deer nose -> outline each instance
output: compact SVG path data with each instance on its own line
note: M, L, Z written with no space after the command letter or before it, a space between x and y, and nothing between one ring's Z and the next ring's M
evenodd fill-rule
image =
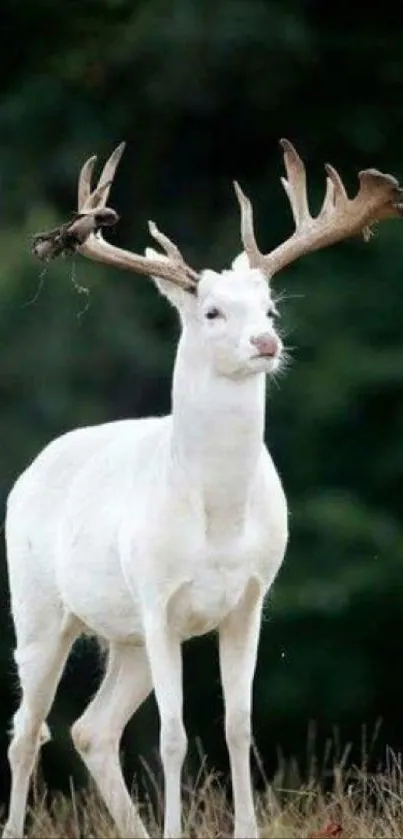
M260 355L270 357L274 357L277 355L279 347L279 342L277 338L273 335L269 333L264 333L259 335L250 337L251 344L257 347Z

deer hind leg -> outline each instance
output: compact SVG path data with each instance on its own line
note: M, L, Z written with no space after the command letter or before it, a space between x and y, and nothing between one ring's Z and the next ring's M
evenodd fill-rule
M22 694L20 706L15 715L13 723L13 733L8 752L11 774L11 792L8 818L3 833L3 838L22 837L23 833L30 779L40 747L50 737L45 721L50 709L71 647L80 630L74 618L62 618L58 615L53 624L50 616L45 633L42 627L36 638L32 632L29 643L22 644L19 638L17 625L17 645L15 657L19 675Z
M96 695L81 717L74 724L71 731L74 744L82 759L93 778L122 838L137 837L147 837L147 833L127 790L120 765L119 752L120 739L127 723L134 713L151 692L152 682L148 661L144 648L131 645L111 644L105 677Z

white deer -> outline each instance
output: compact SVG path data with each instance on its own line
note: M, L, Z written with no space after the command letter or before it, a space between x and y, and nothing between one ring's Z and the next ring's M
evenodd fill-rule
M143 257L108 244L97 229L98 220L113 221L117 215L105 206L123 144L110 156L94 192L90 186L95 157L86 162L79 177L79 221L91 220L77 246L84 256L154 278L160 290L178 310L182 329L174 367L171 416L117 422L73 430L48 445L17 481L8 498L6 532L12 612L16 631L16 658L22 694L9 751L12 780L9 814L3 837L20 837L23 833L30 778L41 744L48 739L47 717L72 644L81 633L94 633L110 645L105 677L95 697L72 729L73 742L93 777L122 837L148 836L124 783L119 758L119 745L126 723L154 688L160 716L160 746L165 788L164 837L181 836L181 773L187 743L182 716L182 641L218 629L221 674L225 706L225 727L233 785L236 837L258 837L250 771L251 695L264 599L283 561L287 540L287 505L280 480L264 442L265 381L280 365L284 347L273 322L277 314L269 282L274 274L301 255L367 229L371 222L400 213L398 181L373 169L361 173L358 196L349 200L337 172L329 166L324 204L316 219L309 214L304 165L290 142L282 141L288 180L283 180L296 224L295 234L266 256L259 252L253 233L252 206L237 184L244 252L223 273L205 270L199 275L187 266L178 249L151 224L150 230L166 254L148 250Z

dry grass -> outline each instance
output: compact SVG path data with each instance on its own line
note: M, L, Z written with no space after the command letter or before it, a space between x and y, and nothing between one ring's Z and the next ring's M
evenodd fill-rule
M345 771L342 761L332 766L327 782L332 788L332 792L324 792L322 784L314 777L306 784L297 784L296 768L291 765L284 766L272 783L266 785L266 791L257 795L256 802L262 838L273 839L306 839L317 836L339 836L343 839L400 839L403 835L403 767L400 758L388 752L384 770L371 775L365 768ZM72 792L70 797L56 797L50 804L37 784L29 819L28 834L29 839L49 839L49 837L118 839L118 834L93 789L83 795ZM216 777L203 768L191 789L185 786L184 836L210 839L231 836L232 814L228 803L226 786ZM161 836L161 811L156 814L150 799L143 799L139 808L152 838Z

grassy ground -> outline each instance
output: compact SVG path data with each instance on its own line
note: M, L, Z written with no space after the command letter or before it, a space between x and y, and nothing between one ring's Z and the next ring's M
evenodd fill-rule
M403 768L400 758L388 752L384 769L374 774L368 773L364 768L345 771L342 762L333 766L327 784L331 781L332 792L324 793L322 784L315 778L316 772L312 772L312 780L304 785L299 784L295 767L289 765L280 771L271 785L267 784L266 791L257 796L256 802L261 836L270 839L307 839L318 836L333 836L342 839L376 839L400 839L403 835ZM37 783L28 824L28 838L34 839L93 837L100 839L118 839L118 835L93 789L81 796L72 792L70 797L57 797L50 803ZM202 769L193 787L184 787L184 836L210 839L231 836L232 814L227 802L227 789L216 776ZM139 808L152 837L161 836L161 805L157 815L149 799L143 800Z

